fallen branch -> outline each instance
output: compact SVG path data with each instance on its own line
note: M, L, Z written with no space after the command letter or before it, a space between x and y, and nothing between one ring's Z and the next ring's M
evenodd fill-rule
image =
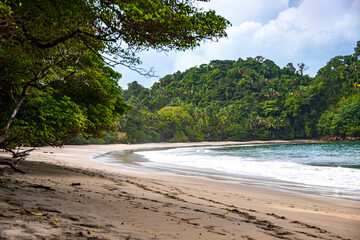
M6 165L11 167L15 172L25 174L25 172L21 170L16 167L10 162L0 162L0 165Z
M46 216L49 214L47 213L40 213L32 212L26 209L23 210L28 214L39 216Z
M9 159L4 159L9 161L0 162L0 165L6 165L11 167L16 173L20 173L25 174L25 172L17 168L17 166L21 160L22 161L25 160L26 156L28 156L29 155L31 151L35 150L35 148L27 149L26 149L22 147L17 148L17 150L16 151L6 145L5 146L1 145L2 149L12 154L12 158L16 159L12 161ZM23 150L24 149L26 150Z
M28 186L32 188L36 188L52 191L56 191L52 188L47 186L34 184L35 185L33 185Z
M2 214L0 214L0 217L9 218L14 218L14 216L9 216Z
M5 146L4 149L5 151L9 152L13 155L12 158L24 158L29 155L31 151L35 150L35 148L27 149L23 151L19 151L23 148L21 147L19 147L16 152L14 150L7 146Z

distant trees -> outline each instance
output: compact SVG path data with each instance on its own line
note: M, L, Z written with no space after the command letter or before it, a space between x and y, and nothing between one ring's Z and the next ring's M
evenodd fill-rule
M338 107L332 110L328 110L323 113L320 118L317 126L319 131L322 135L329 135L352 136L360 136L360 97L358 94L357 96L353 96L338 104Z
M142 119L141 125L151 130L153 135L158 134L160 141L244 140L261 139L285 139L322 137L330 135L360 137L359 127L360 71L359 50L360 40L353 55L336 57L332 59L320 70L315 79L303 74L306 69L306 64L300 64L298 72L291 62L282 69L271 61L262 57L250 58L246 60L228 61L213 60L209 63L164 77L150 89L144 88L135 82L131 83L123 95L126 100L135 107L138 118ZM139 138L141 132L148 134L148 130L144 131L140 127L136 128L131 127L133 122L129 119L131 115L120 118L123 123L118 130L126 133L128 139L132 142L147 142L146 137Z
M160 140L166 140L175 142L179 142L188 141L191 136L191 130L192 132L191 126L193 123L193 119L186 110L182 107L176 107L168 106L164 107L157 112L158 116L157 128L160 135Z
M299 63L297 64L299 68L298 72L299 70L300 75L303 75L304 71L305 71L310 67L307 66L303 63Z

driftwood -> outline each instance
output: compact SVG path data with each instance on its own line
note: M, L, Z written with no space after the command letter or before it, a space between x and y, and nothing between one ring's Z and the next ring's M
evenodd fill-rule
M19 162L24 159L20 159L18 160L17 159L15 164L10 162L11 161L8 161L0 162L0 165L6 165L11 167L15 172L25 174L25 172L17 168L17 167L18 162Z
M15 151L9 147L8 146L4 146L4 150L7 152L11 153L13 155L12 158L24 158L29 155L31 151L35 150L35 148L28 149L24 149L23 147L16 148L18 149Z
M52 191L56 191L52 188L47 186L36 184L32 184L34 185L31 185L28 187L41 189Z
M4 147L3 145L1 146L3 150L12 154L12 158L16 160L4 159L6 161L0 161L0 165L6 165L11 167L16 173L20 173L25 174L25 172L19 169L18 169L17 165L22 161L29 155L31 151L35 150L35 148L25 149L27 148L20 147L15 150L5 145Z

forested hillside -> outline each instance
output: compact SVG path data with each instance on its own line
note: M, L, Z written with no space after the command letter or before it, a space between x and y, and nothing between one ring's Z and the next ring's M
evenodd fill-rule
M124 100L134 108L126 116L121 118L118 124L119 131L123 133L123 141L135 143L167 141L173 142L184 141L194 141L276 139L315 138L330 136L341 138L353 138L360 137L360 40L353 55L335 57L319 70L315 79L305 74L307 67L303 64L298 64L296 68L290 63L281 69L273 61L260 57L227 61L214 60L207 64L163 77L149 89L144 87L133 81L123 93Z

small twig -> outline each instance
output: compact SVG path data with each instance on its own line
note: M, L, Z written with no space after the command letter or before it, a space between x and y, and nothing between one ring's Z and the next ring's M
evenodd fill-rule
M46 190L55 191L53 188L47 186L41 185L37 185L36 184L28 186L32 188L37 188Z
M25 160L25 157L20 157L20 158L14 161L13 165L16 167L17 167L18 163L21 161Z

